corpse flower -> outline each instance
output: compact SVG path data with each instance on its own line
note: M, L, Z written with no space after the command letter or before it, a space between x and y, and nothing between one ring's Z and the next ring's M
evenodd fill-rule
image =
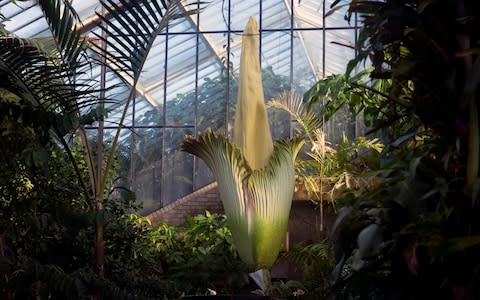
M197 156L203 160L212 172L218 183L218 187L233 239L241 259L254 270L270 269L277 257L285 237L294 189L295 174L294 169L294 161L303 143L299 140L281 140L273 142L268 122L268 117L264 101L258 50L258 26L254 18L250 17L243 34L238 99L236 111L233 143L225 137L209 131L196 137L188 136L182 145L182 150Z

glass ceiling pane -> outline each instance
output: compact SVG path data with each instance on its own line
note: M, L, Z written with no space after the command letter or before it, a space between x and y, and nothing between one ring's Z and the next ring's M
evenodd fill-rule
M223 66L219 62L216 57L211 56L210 59L199 65L198 98L198 107L197 128L198 132L203 132L208 128L209 128L216 132L224 132L225 126L225 120L227 97L227 84L226 71Z
M164 120L163 115L163 106L161 105L157 106L153 106L146 98L141 96L137 96L135 100L135 126L159 126L163 125ZM163 98L163 88L162 92L157 95Z
M307 91L321 76L322 50L318 42L312 44L312 53L317 55L311 55L307 51L306 43L303 34L307 32L295 32L294 35L293 66L293 87L296 93L301 95ZM308 33L316 35L321 41L322 33L323 32L313 31Z
M100 9L100 5L98 0L74 0L72 4L72 5L76 11L79 16L81 20L85 20L88 17L95 15L95 10Z
M335 11L330 15L326 17L325 22L325 26L328 27L342 27L353 26L355 25L353 21L352 21L350 25L345 19L348 10L348 6L342 6L341 8ZM329 12L331 8L330 7L334 0L326 0L326 8L325 12L327 13ZM336 5L341 7L342 2Z
M294 10L295 26L298 28L320 28L323 24L323 1L313 0L303 0L301 1L294 1Z
M19 36L20 37L29 37L50 36L51 34L49 30L44 30L48 28L48 26L44 18L43 17L39 17L39 18L32 22L26 24L22 26L22 25L17 29L13 29L15 30L15 34Z
M267 0L262 2L262 27L266 29L286 29L290 27L290 16L291 16L289 7L287 7L285 0Z
M348 61L354 57L355 52L353 48L355 41L355 30L330 30L326 32L326 63L325 68L326 76L332 74L345 73Z
M172 125L193 124L195 111L195 71L196 58L195 35L190 35L186 36L182 35L174 38L182 38L184 43L176 44L171 48L169 47L167 71L167 78L172 79L167 81L167 124ZM187 36L187 40L184 39ZM193 45L188 44L193 43Z
M281 74L286 76L290 76L290 32L285 32L268 32L262 33L262 51L261 55L262 59L262 67L268 66L272 67L275 74Z
M171 21L169 25L169 30L168 28L169 33L185 33L189 32L191 33L196 31L196 26L194 22L194 19L196 22L196 15L190 15L192 16L188 16L181 18L176 19Z
M163 82L164 79L165 61L166 36L162 35L157 37L152 47L152 49L144 65L144 69L140 76L140 82L148 89L156 88L159 82ZM156 99L160 102L157 103L162 103L164 99ZM157 85L151 85L157 83Z
M228 16L228 5L227 1L220 0L216 0L209 3L205 9L201 12L200 17L200 31L223 31L227 30Z
M25 3L20 7L27 8L23 10L19 8L12 9L7 5L4 9L3 7L1 11L7 19L8 21L5 22L6 28L9 31L18 31L41 18L42 23L38 23L37 26L48 27L44 19L42 18L43 14L41 10L38 6L27 6L27 3ZM19 32L16 32L17 35L23 37L31 37L28 35L26 35Z
M249 17L254 15L259 23L259 3L255 1L231 1L231 30L243 30L246 24Z

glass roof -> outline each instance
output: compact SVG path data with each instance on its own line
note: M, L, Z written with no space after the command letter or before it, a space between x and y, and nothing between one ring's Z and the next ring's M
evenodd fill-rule
M129 108L125 125L140 132L148 132L163 139L161 148L163 164L151 162L150 166L159 166L163 171L167 164L164 157L168 157L179 143L166 141L167 136L181 137L185 133L200 131L213 124L228 134L231 126L232 108L235 98L235 77L238 72L241 44L241 34L249 16L256 16L260 26L260 56L262 69L271 71L277 81L283 82L281 86L266 87L274 95L285 88L293 88L302 94L319 79L330 74L344 72L348 60L353 57L355 51L344 45L354 45L356 37L356 28L344 20L345 8L325 17L333 0L269 0L255 1L233 0L212 0L197 14L178 19L170 24L168 30L157 37L145 63L137 87L134 107ZM6 18L5 29L23 38L44 37L50 34L47 24L35 0L21 1L0 0L0 13ZM106 94L112 101L108 107L110 112L107 120L112 127L117 125L133 79L125 73L106 72L107 84L114 87ZM94 13L102 8L98 0L72 0L72 4L82 21L87 37L94 30L98 31L98 16ZM133 151L139 151L139 145L129 147L143 138L131 134L130 130L123 130L121 140ZM204 177L196 179L190 174L195 188L210 181ZM162 199L181 196L183 192L167 196L163 190ZM223 108L210 108L211 103L221 104ZM93 76L99 76L100 72L99 68L92 70ZM194 174L205 175L205 171L195 169ZM215 89L208 86L215 80ZM163 186L171 179L163 179ZM210 93L202 95L204 88ZM149 173L142 169L138 174ZM181 1L185 6L189 1ZM144 190L138 195L146 195ZM228 73L228 79L222 78ZM218 122L213 118L221 118Z
M262 11L261 26L265 31L262 37L262 63L273 67L275 72L288 75L290 46L289 41L290 15L292 11L292 2L295 15L293 28L322 28L324 8L327 12L330 0L323 5L323 1L315 0L292 1L282 0L264 0L259 7L256 1L232 1L230 14L231 22L230 28L234 31L231 36L231 53L239 53L241 39L240 32L250 15L259 15L260 6ZM222 66L221 59L226 56L226 36L214 32L227 30L228 9L226 7L226 1L214 0L200 14L198 30L202 33L199 37L199 62L202 66L203 76L208 77ZM183 33L169 39L168 50L168 77L175 77L178 83L169 87L167 96L185 92L189 85L182 84L181 80L189 80L189 74L195 69L196 59L188 59L195 56L197 39L195 35L183 34L189 32L196 33L196 15L175 21L169 28L170 34ZM316 79L328 74L344 71L346 58L353 56L353 50L338 45L326 48L327 63L325 65L325 75L318 62L318 42L321 32L307 30L295 33L295 55L302 59L295 59L296 68L309 69L310 77ZM6 29L21 37L27 38L44 36L49 34L48 26L34 0L12 2L8 0L0 0L0 11L6 18ZM161 105L165 100L151 95L159 95L165 80L165 38L158 38L148 58L139 85L140 94L148 100L151 105ZM71 2L84 24L96 19L95 13L100 7L99 0L75 0ZM338 30L325 33L326 42L336 41L345 44L353 45L355 37L353 31ZM326 26L343 27L350 25L344 20L345 11L340 10L325 19ZM238 67L239 55L231 57L234 69ZM288 29L284 33L270 34L267 30L277 30Z

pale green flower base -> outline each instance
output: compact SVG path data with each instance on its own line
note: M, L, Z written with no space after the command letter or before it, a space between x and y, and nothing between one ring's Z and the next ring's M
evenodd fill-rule
M275 142L273 152L266 166L258 170L251 170L240 149L222 136L209 131L197 137L187 137L182 145L182 149L201 158L211 170L217 181L220 194L235 245L241 258L252 270L265 269L270 269L277 257L282 245L288 225L288 220L293 196L295 179L294 168L294 161L303 143L301 140L281 140Z

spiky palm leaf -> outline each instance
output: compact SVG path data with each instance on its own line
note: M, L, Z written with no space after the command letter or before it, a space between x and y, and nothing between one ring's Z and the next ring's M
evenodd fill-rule
M42 106L47 110L53 111L56 110L68 113L77 108L78 101L86 101L88 102L92 100L92 91L89 86L82 83L73 86L64 80L68 75L68 67L63 64L52 61L52 58L46 55L35 41L13 37L0 38L0 78L2 81L2 87L34 106Z
M295 176L294 171L294 161L303 143L301 140L276 141L272 155L266 166L258 170L252 170L240 149L223 136L215 135L211 130L195 138L187 137L182 146L182 150L198 156L206 163L216 178L222 201L235 244L242 260L255 269L270 268L273 264L281 247L287 227L293 192Z
M85 43L80 33L76 30L75 25L79 20L78 16L68 0L38 0L38 3L49 26L57 52L55 54L59 56L59 60L65 65L68 66L68 70L74 75L77 68L80 62L79 56L82 54L86 55L85 49Z
M107 50L97 45L92 45L93 49L105 58L109 62L118 68L117 70L129 73L136 83L148 54L155 40L160 33L165 30L167 26L172 20L177 19L196 12L196 10L185 10L181 0L164 1L151 1L145 0L139 1L119 0L101 0L100 3L106 14L97 11L97 15L104 23L99 26L102 30L106 32L106 37L94 32L92 33L101 41L107 43ZM197 1L187 5L197 8Z
M114 71L129 75L133 79L132 88L128 96L120 119L118 129L122 127L130 104L135 94L135 89L145 62L156 38L167 26L170 21L196 12L196 10L185 10L181 0L173 0L151 1L145 0L139 1L117 0L100 0L102 10L96 14L103 22L98 26L105 34L92 32L101 43L91 43L90 48L99 54ZM112 143L111 150L106 161L105 174L101 180L99 190L104 190L108 177L108 173L113 162L114 155L120 134L120 130L117 130ZM193 2L187 5L197 8L200 2Z
M313 112L305 109L305 105L301 96L295 93L282 93L279 97L272 99L268 102L268 106L274 108L285 110L287 112L297 121L304 131L304 134L306 134L309 142L313 144L316 140L315 131L322 127L323 123L321 119Z

